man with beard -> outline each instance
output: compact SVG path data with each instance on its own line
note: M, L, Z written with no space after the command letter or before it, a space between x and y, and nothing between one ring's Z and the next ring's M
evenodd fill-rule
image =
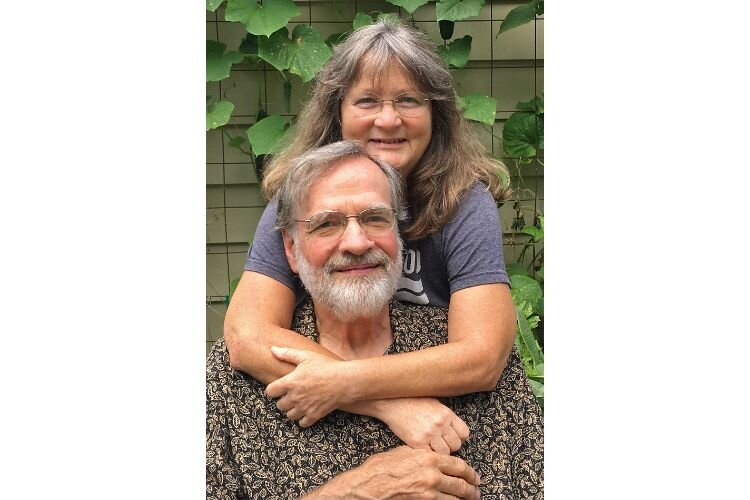
M493 498L528 498L542 495L542 415L528 385L519 357L514 351L495 391L444 399L451 411L432 398L405 398L359 402L333 412L308 428L294 422L303 418L273 383L268 386L230 367L224 342L219 340L209 356L207 371L207 498L291 498L307 494L309 498L419 496L478 498L480 478L483 496ZM402 246L395 223L402 210L400 180L395 169L370 157L361 143L343 141L310 151L296 161L278 195L279 208L277 222L283 233L287 259L311 296L298 305L292 329L316 341L342 359L350 361L423 349L447 341L447 310L439 308L404 304L391 300L401 273ZM425 399L451 413L444 437L457 456L399 445L408 441L409 430L400 427L388 417L411 404L423 404ZM275 349L281 357L288 355L283 349Z

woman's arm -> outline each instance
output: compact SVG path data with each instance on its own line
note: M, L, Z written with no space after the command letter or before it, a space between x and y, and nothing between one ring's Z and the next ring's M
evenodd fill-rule
M272 382L289 373L294 369L294 365L277 360L271 353L271 345L277 345L296 348L319 353L336 360L340 359L319 344L290 330L295 303L295 294L289 287L270 277L251 271L245 271L233 295L225 316L224 329L224 336L232 368L247 373L264 384Z
M319 419L318 413L328 408L317 406L318 398L312 400L309 396L325 390L334 396L326 402L336 408L356 401L386 398L432 396L453 396L494 389L505 366L515 338L515 311L508 286L503 284L489 284L463 289L453 294L449 308L448 331L449 343L413 352L351 361L332 361L287 349L276 350L276 358L298 365L293 372L269 385L266 392L273 397L285 395L288 408L298 407L298 413L315 420Z

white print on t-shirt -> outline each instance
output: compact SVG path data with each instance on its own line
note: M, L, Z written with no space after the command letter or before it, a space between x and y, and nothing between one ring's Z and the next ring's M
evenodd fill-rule
M395 296L399 300L424 305L429 304L429 300L424 291L423 285L419 274L421 270L421 256L419 250L405 249L403 255L403 269Z

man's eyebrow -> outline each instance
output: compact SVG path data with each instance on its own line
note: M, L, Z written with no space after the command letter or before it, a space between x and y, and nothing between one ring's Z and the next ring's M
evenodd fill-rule
M385 208L392 209L392 206L386 203L382 202L372 202L368 207L368 209L373 208Z

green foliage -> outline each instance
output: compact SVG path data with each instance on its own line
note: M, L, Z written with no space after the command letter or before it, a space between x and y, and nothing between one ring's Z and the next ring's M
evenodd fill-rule
M484 4L484 0L437 0L436 7L437 20L459 21L471 17L479 15L481 9Z
M282 103L286 112L291 113L292 78L300 78L303 83L310 82L331 56L331 47L345 39L352 31L330 35L324 42L314 27L304 24L296 25L289 36L289 20L300 13L293 0L251 0L227 0L224 20L242 23L247 33L238 47L229 49L219 42L207 41L207 81L220 81L229 77L233 65L240 63L247 67L275 68L283 85ZM511 293L517 313L517 330L516 345L523 361L533 391L543 408L544 388L543 319L544 312L542 251L527 259L527 250L543 245L543 216L536 217L533 225L527 225L519 212L512 230L529 236L520 254L518 263L511 263L506 267L512 283ZM229 145L251 156L249 168L254 168L258 179L262 178L266 156L277 153L294 133L294 119L277 115L268 116L260 101L260 89L258 89L259 106L254 125L236 135L222 128ZM506 155L516 159L516 163L527 162L543 148L543 98L535 97L529 101L518 103L517 110L506 121L503 131L503 148ZM470 58L473 39L469 35L451 41L456 22L478 15L485 4L484 0L437 0L435 11L443 43L436 47L451 68L464 68ZM459 105L467 119L489 126L494 126L497 101L488 95L471 94L459 98ZM529 22L543 13L543 0L534 0L511 10L501 25L499 34ZM212 101L210 96L207 100L206 125L208 130L227 126L235 105L227 100ZM429 1L425 0L391 0L391 4L398 6L411 14ZM372 23L373 16L359 12L352 19L352 30ZM226 0L206 0L206 9L214 13ZM507 173L500 171L504 186L510 186L510 179ZM235 278L230 285L229 301L240 279Z
M538 15L543 15L543 0L532 0L531 2L516 7L511 10L503 21L498 32L498 36L502 33L525 24L533 20Z
M527 102L521 102L516 106L520 111L512 114L506 122L503 131L503 145L505 153L509 156L515 158L528 158L533 157L537 154L537 150L544 148L544 108L543 99L537 96Z
M269 154L276 152L277 147L288 126L288 122L282 117L278 115L272 115L262 119L248 129L247 134L248 138L253 150L256 155Z
M212 12L215 12L218 7L225 1L223 0L206 0L206 9Z
M237 21L243 23L249 33L268 36L286 25L292 17L299 15L299 10L292 0L265 0L262 6L254 0L228 0L225 16L226 21Z
M226 45L222 43L210 40L206 40L206 81L218 81L227 78L230 74L231 68L233 64L242 61L243 57L241 53L234 51L230 51L225 53Z
M465 118L492 126L495 122L496 106L496 100L489 96L478 94L471 94L459 98L459 106L462 108Z
M357 12L354 19L352 23L353 29L357 29L361 27L366 26L373 23L374 19L369 15L361 12Z
M445 46L437 46L436 49L449 65L455 68L462 68L466 65L468 61L472 43L472 38L469 34L450 43Z
M331 56L331 50L321 39L316 29L307 25L297 25L293 31L291 41L288 37L288 31L286 27L280 29L267 38L263 37L259 41L259 48L258 53L260 57L280 71L286 70L301 77L304 82L310 81L323 66Z
M206 130L208 131L224 125L229 121L231 114L234 109L234 104L228 101L220 101L215 103L207 104L206 123Z
M387 0L390 4L404 8L408 13L412 14L420 7L427 4L429 0Z

